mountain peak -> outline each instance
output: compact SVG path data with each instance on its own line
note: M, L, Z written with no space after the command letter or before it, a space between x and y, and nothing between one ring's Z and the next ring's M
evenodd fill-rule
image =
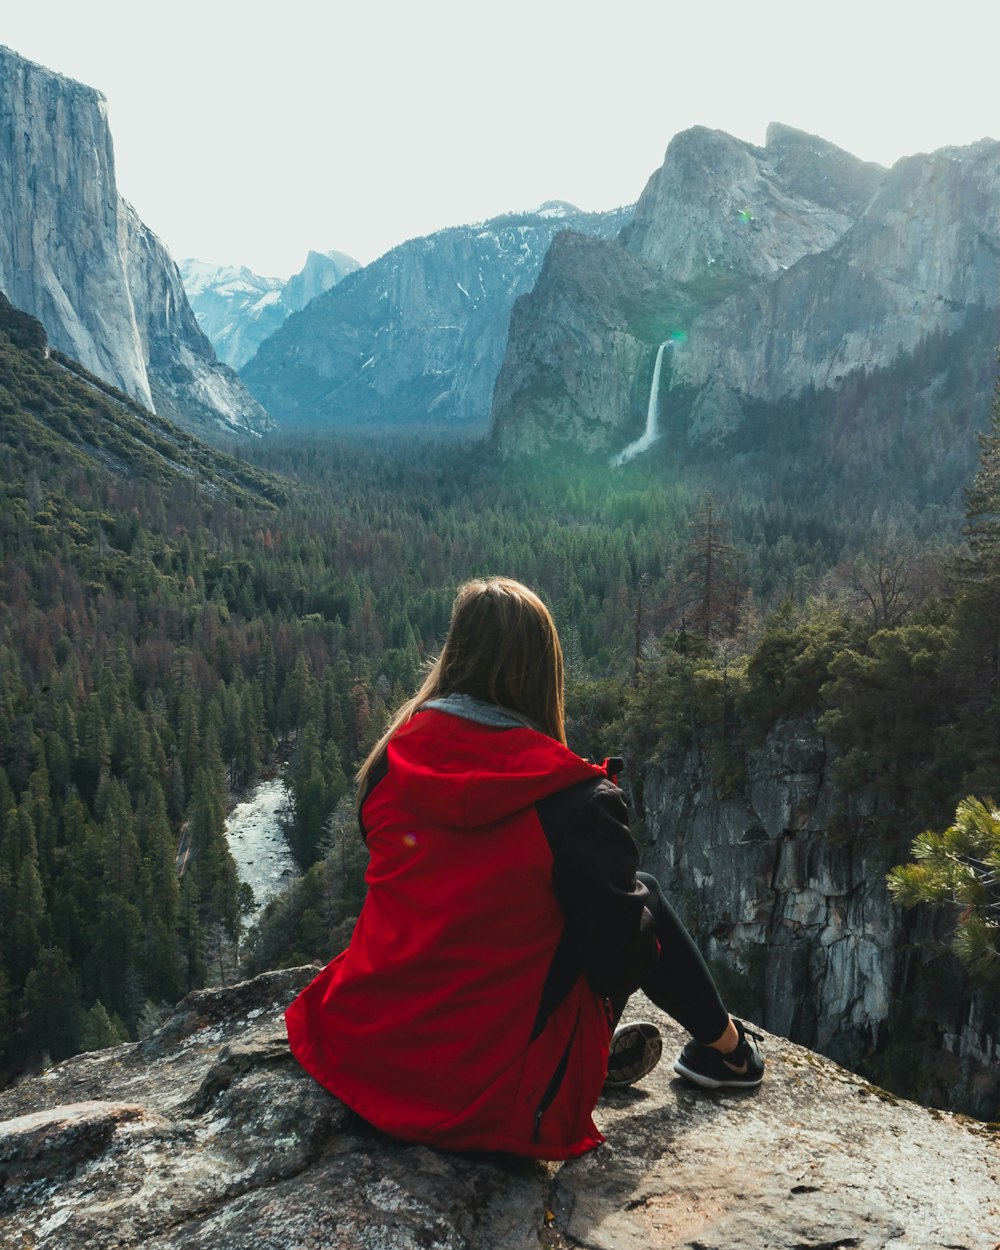
M569 202L560 200L547 200L533 210L534 214L543 218L552 219L562 218L579 215L581 211L578 207Z

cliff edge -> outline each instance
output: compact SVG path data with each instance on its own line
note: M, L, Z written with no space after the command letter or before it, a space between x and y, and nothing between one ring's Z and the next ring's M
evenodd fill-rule
M873 1250L890 1245L897 1250L995 1250L1000 1240L1000 1133L988 1126L899 1101L827 1060L775 1037L765 1039L770 1074L761 1090L724 1096L699 1091L673 1076L669 1059L684 1040L675 1025L644 1004L665 1035L668 1058L638 1086L602 1099L596 1116L609 1144L583 1158L560 1165L484 1155L451 1155L392 1141L366 1126L311 1080L289 1055L282 1022L283 1007L316 970L300 968L189 995L154 1035L142 1042L80 1055L0 1094L0 1246L25 1250L128 1247L229 1250L360 1247L383 1250L526 1250L686 1248L690 1250Z

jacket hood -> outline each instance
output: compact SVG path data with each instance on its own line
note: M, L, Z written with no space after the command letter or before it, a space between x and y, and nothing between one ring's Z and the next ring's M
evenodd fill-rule
M606 777L604 768L586 761L546 734L515 722L509 727L496 727L469 718L464 713L439 710L440 706L422 710L396 732L387 746L389 764L402 799L415 813L450 827L472 828L492 824L528 807L548 795L589 778Z

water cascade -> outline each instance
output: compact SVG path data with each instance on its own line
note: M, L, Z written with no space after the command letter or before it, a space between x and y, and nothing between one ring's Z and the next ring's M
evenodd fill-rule
M646 427L641 436L612 458L612 465L621 466L646 450L660 437L658 429L658 397L662 362L665 348L672 345L673 340L668 340L660 344L656 357L648 401Z
M287 818L288 796L281 776L259 783L247 798L233 809L226 822L226 832L230 849L236 864L239 880L251 884L257 903L263 905L284 888L298 870L283 833L283 821Z

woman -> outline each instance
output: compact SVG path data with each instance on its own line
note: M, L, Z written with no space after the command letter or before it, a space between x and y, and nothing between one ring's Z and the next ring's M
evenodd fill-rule
M286 1015L291 1051L314 1077L372 1124L397 1137L453 1149L486 1149L551 1159L578 1156L603 1141L590 1116L605 1082L627 1084L648 1072L660 1056L660 1034L648 1023L617 1029L608 1063L612 1026L629 994L639 987L695 1034L675 1066L686 1077L710 1086L759 1084L764 1066L741 1024L729 1019L700 956L651 877L636 877L637 851L629 833L624 799L605 768L583 760L567 749L564 726L562 654L553 620L538 596L516 581L494 577L459 589L445 646L416 696L403 705L359 772L358 819L370 853L368 893L350 944L292 1003Z

